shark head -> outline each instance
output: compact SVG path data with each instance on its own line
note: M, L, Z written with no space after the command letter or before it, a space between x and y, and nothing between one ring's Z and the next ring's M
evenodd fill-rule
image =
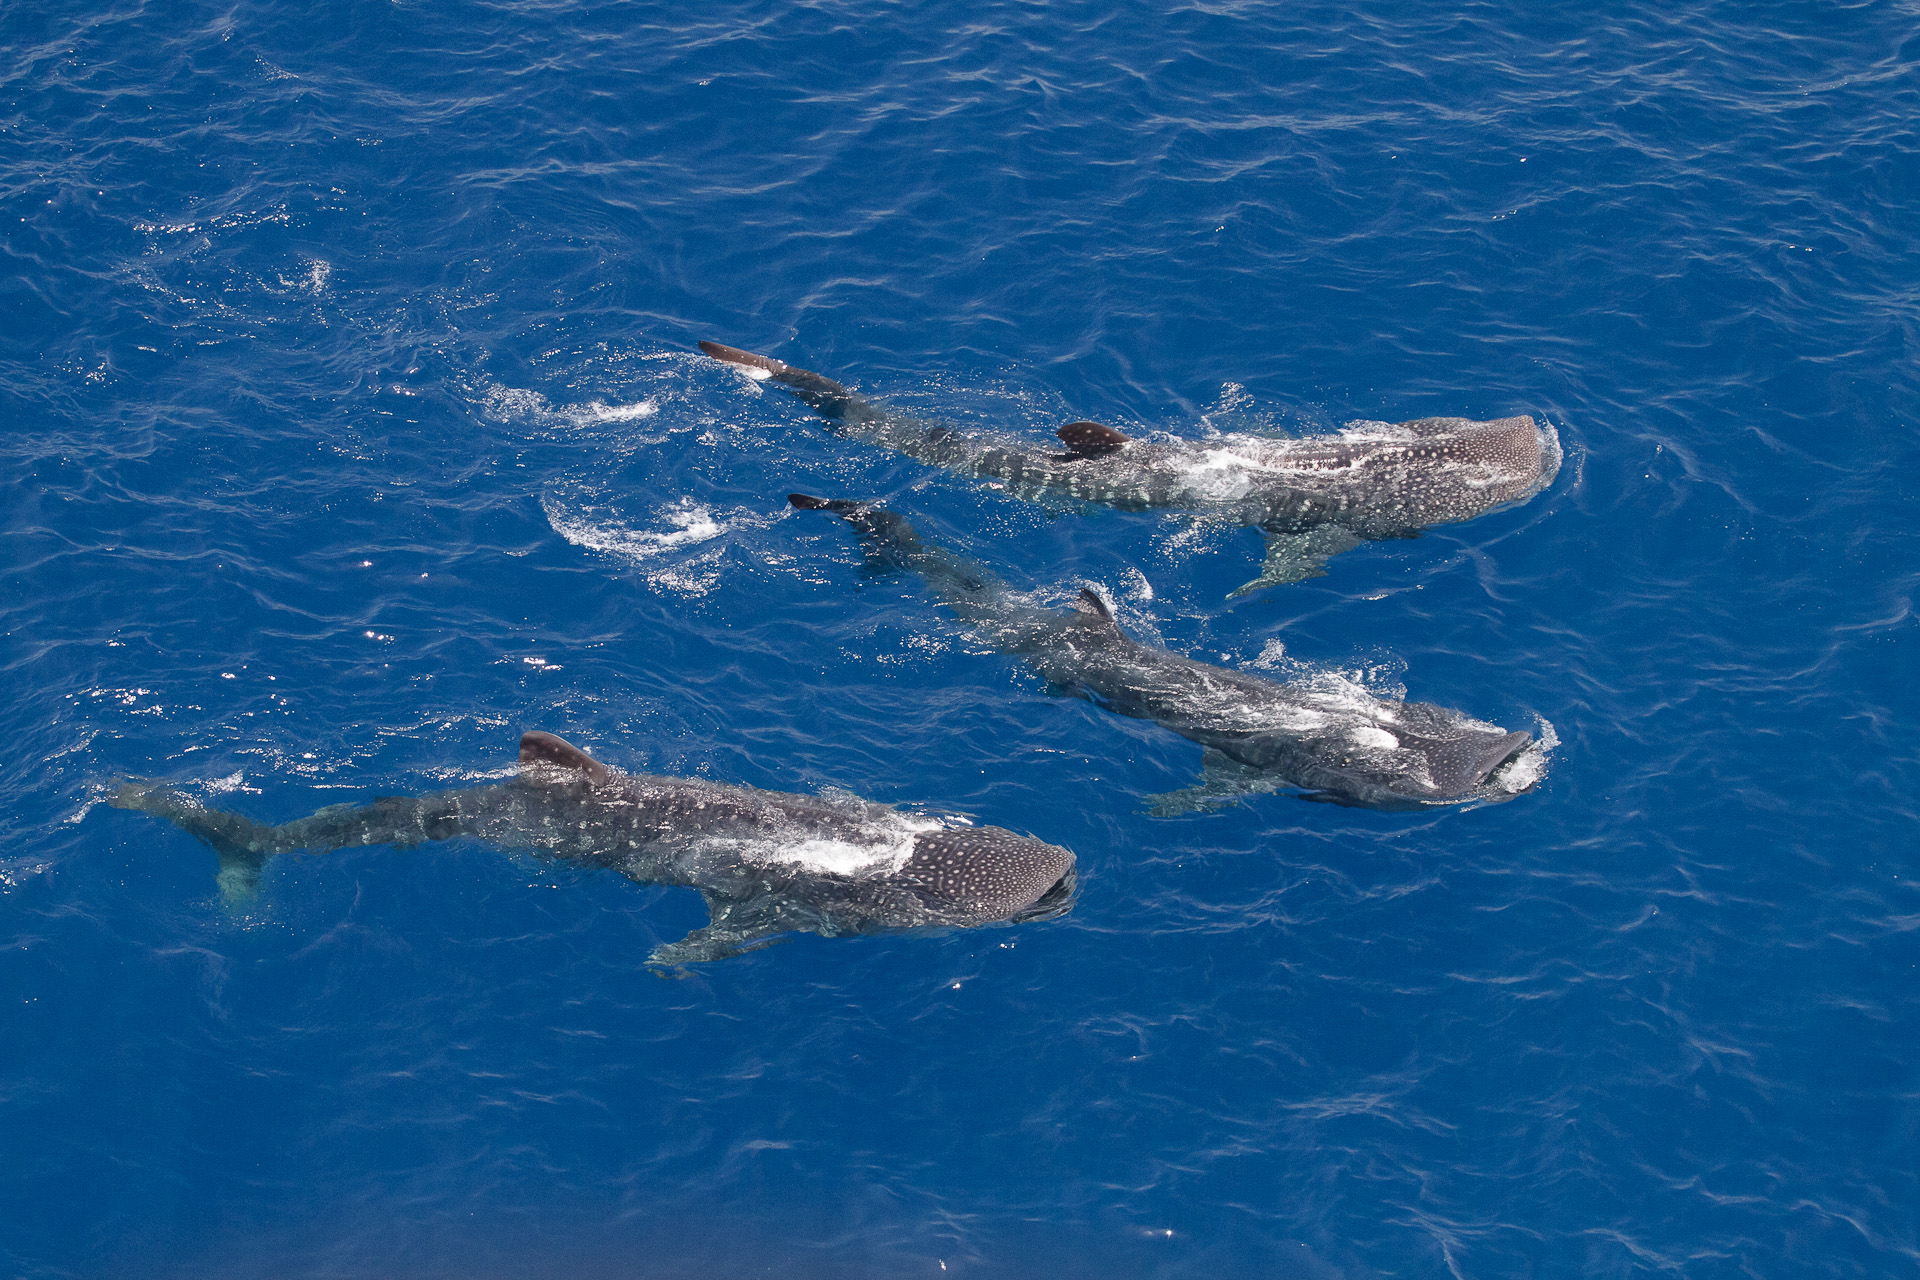
M1479 429L1466 437L1469 460L1479 463L1493 474L1509 478L1501 495L1509 501L1532 496L1554 481L1562 460L1557 432L1526 414L1477 424Z
M1389 730L1375 727L1362 728L1363 742L1317 779L1323 789L1306 798L1385 809L1415 809L1477 801L1506 801L1530 788L1540 771L1513 768L1534 748L1533 734L1476 723L1429 704L1403 703L1402 719Z
M1492 480L1484 499L1503 503L1531 496L1553 482L1563 457L1557 434L1550 425L1525 414L1493 420L1477 421L1458 418L1429 418L1402 425L1418 435L1437 435L1447 440L1445 453L1453 462L1468 464Z
M1019 922L1049 918L1067 910L1076 883L1075 858L1070 851L1002 828L962 826L920 834L906 863L897 874L934 910L958 923Z
M1415 740L1413 745L1426 762L1426 776L1433 799L1446 800L1477 797L1495 782L1495 775L1533 744L1533 736L1525 731L1505 732L1495 728L1488 730L1476 730L1448 740L1425 742Z

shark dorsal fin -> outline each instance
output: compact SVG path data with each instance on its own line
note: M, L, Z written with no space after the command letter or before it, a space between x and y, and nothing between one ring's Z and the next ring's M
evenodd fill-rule
M1090 588L1082 588L1075 605L1078 613L1091 620L1095 620L1118 632L1118 625L1110 609L1101 597Z
M522 764L545 764L559 768L580 771L595 785L603 784L608 778L608 768L594 759L584 751L554 734L541 731L528 731L521 738L519 757Z
M1074 454L1086 457L1095 457L1116 451L1129 442L1130 438L1116 429L1088 421L1080 421L1064 425L1057 430L1056 435Z

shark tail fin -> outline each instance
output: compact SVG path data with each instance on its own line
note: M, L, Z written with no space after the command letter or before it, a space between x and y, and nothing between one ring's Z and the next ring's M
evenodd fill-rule
M798 398L825 416L836 419L872 417L874 409L852 390L822 375L786 364L780 360L701 339L699 346L702 352L715 359L739 369L757 380L771 379L789 387Z
M826 511L844 518L859 534L868 552L867 573L890 572L907 566L911 557L925 551L912 525L894 512L863 503L842 499L825 499L804 494L788 494L789 503L797 509Z
M978 599L984 594L1005 589L985 567L922 541L913 524L896 512L869 503L838 499L826 499L796 493L787 495L791 505L801 510L823 510L844 518L860 538L867 554L864 572L875 575L906 569L923 574L931 585L952 604L957 598Z
M707 340L701 340L698 344L701 351L712 358L762 376L775 376L787 372L789 368L784 362Z
M122 784L108 803L113 807L139 811L171 821L209 846L220 859L215 880L228 907L240 908L257 896L262 869L274 850L274 830L240 815L208 809L163 783L131 781Z
M897 528L910 528L902 518L895 513L866 503L844 499L828 499L797 493L788 494L788 501L794 508L802 510L823 510L847 519L864 533L874 534Z

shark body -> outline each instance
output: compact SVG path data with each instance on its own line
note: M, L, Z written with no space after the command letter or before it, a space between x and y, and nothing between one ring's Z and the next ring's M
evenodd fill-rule
M671 966L729 957L793 930L836 936L1045 919L1068 910L1077 879L1072 852L1001 828L949 826L853 798L798 795L686 778L624 774L552 734L531 732L521 740L522 772L508 783L328 808L280 826L261 825L239 814L208 809L163 783L124 783L109 803L170 820L211 846L220 857L219 884L230 903L251 897L269 857L382 844L404 848L462 836L615 870L637 882L691 887L702 892L711 912L711 924L652 952L649 964Z
M1465 520L1529 498L1552 482L1563 456L1554 429L1527 415L1484 421L1445 416L1398 423L1356 423L1337 433L1299 439L1228 433L1198 441L1133 439L1103 424L1076 421L1057 430L1064 450L1005 435L965 432L890 411L827 377L736 348L702 340L700 350L756 379L778 382L822 416L833 430L960 474L1001 481L1022 497L1050 493L1124 510L1179 510L1261 527L1268 538L1263 574L1234 593L1319 576L1331 556L1370 540L1411 537L1428 526Z
M794 494L792 506L838 514L855 528L878 561L921 574L940 598L990 646L1020 658L1050 685L1126 716L1152 721L1209 749L1201 785L1160 799L1156 812L1172 813L1211 806L1235 794L1290 785L1310 798L1370 808L1401 809L1508 799L1536 783L1544 757L1528 731L1507 731L1433 704L1378 698L1346 682L1285 682L1196 660L1126 636L1097 594L1084 590L1073 613L1043 607L1012 591L984 567L927 542L898 514L860 503Z

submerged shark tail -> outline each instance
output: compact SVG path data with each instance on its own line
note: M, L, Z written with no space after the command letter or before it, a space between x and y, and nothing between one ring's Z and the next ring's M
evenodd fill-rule
M873 559L886 566L917 571L952 601L954 596L975 597L1004 589L997 579L982 566L922 541L912 524L897 513L863 503L841 499L827 499L796 493L787 495L791 506L803 510L823 510L841 516L860 534Z
M262 868L273 852L274 830L237 814L210 810L164 784L147 782L124 782L109 802L112 807L141 811L171 821L212 848L220 859L216 879L224 900L231 907L240 907L257 895Z
M240 907L257 895L262 869L272 856L304 850L317 853L382 844L405 848L474 831L477 814L468 812L462 800L475 792L440 792L421 797L382 797L367 805L336 804L278 826L260 824L240 814L210 809L164 783L135 781L123 783L108 803L114 807L144 812L170 821L214 850L219 859L218 884L229 907ZM586 754L554 737L553 741L604 773ZM548 756L546 762L576 768L586 766Z
M822 510L840 516L856 529L871 550L889 565L901 568L918 568L917 558L924 556L926 549L912 525L896 513L863 503L842 499L827 499L796 493L787 495L791 506L803 510Z
M852 526L875 547L904 563L904 558L921 552L920 533L914 532L914 526L890 510L850 501L844 497L813 497L807 493L788 493L787 500L800 510L828 510Z

